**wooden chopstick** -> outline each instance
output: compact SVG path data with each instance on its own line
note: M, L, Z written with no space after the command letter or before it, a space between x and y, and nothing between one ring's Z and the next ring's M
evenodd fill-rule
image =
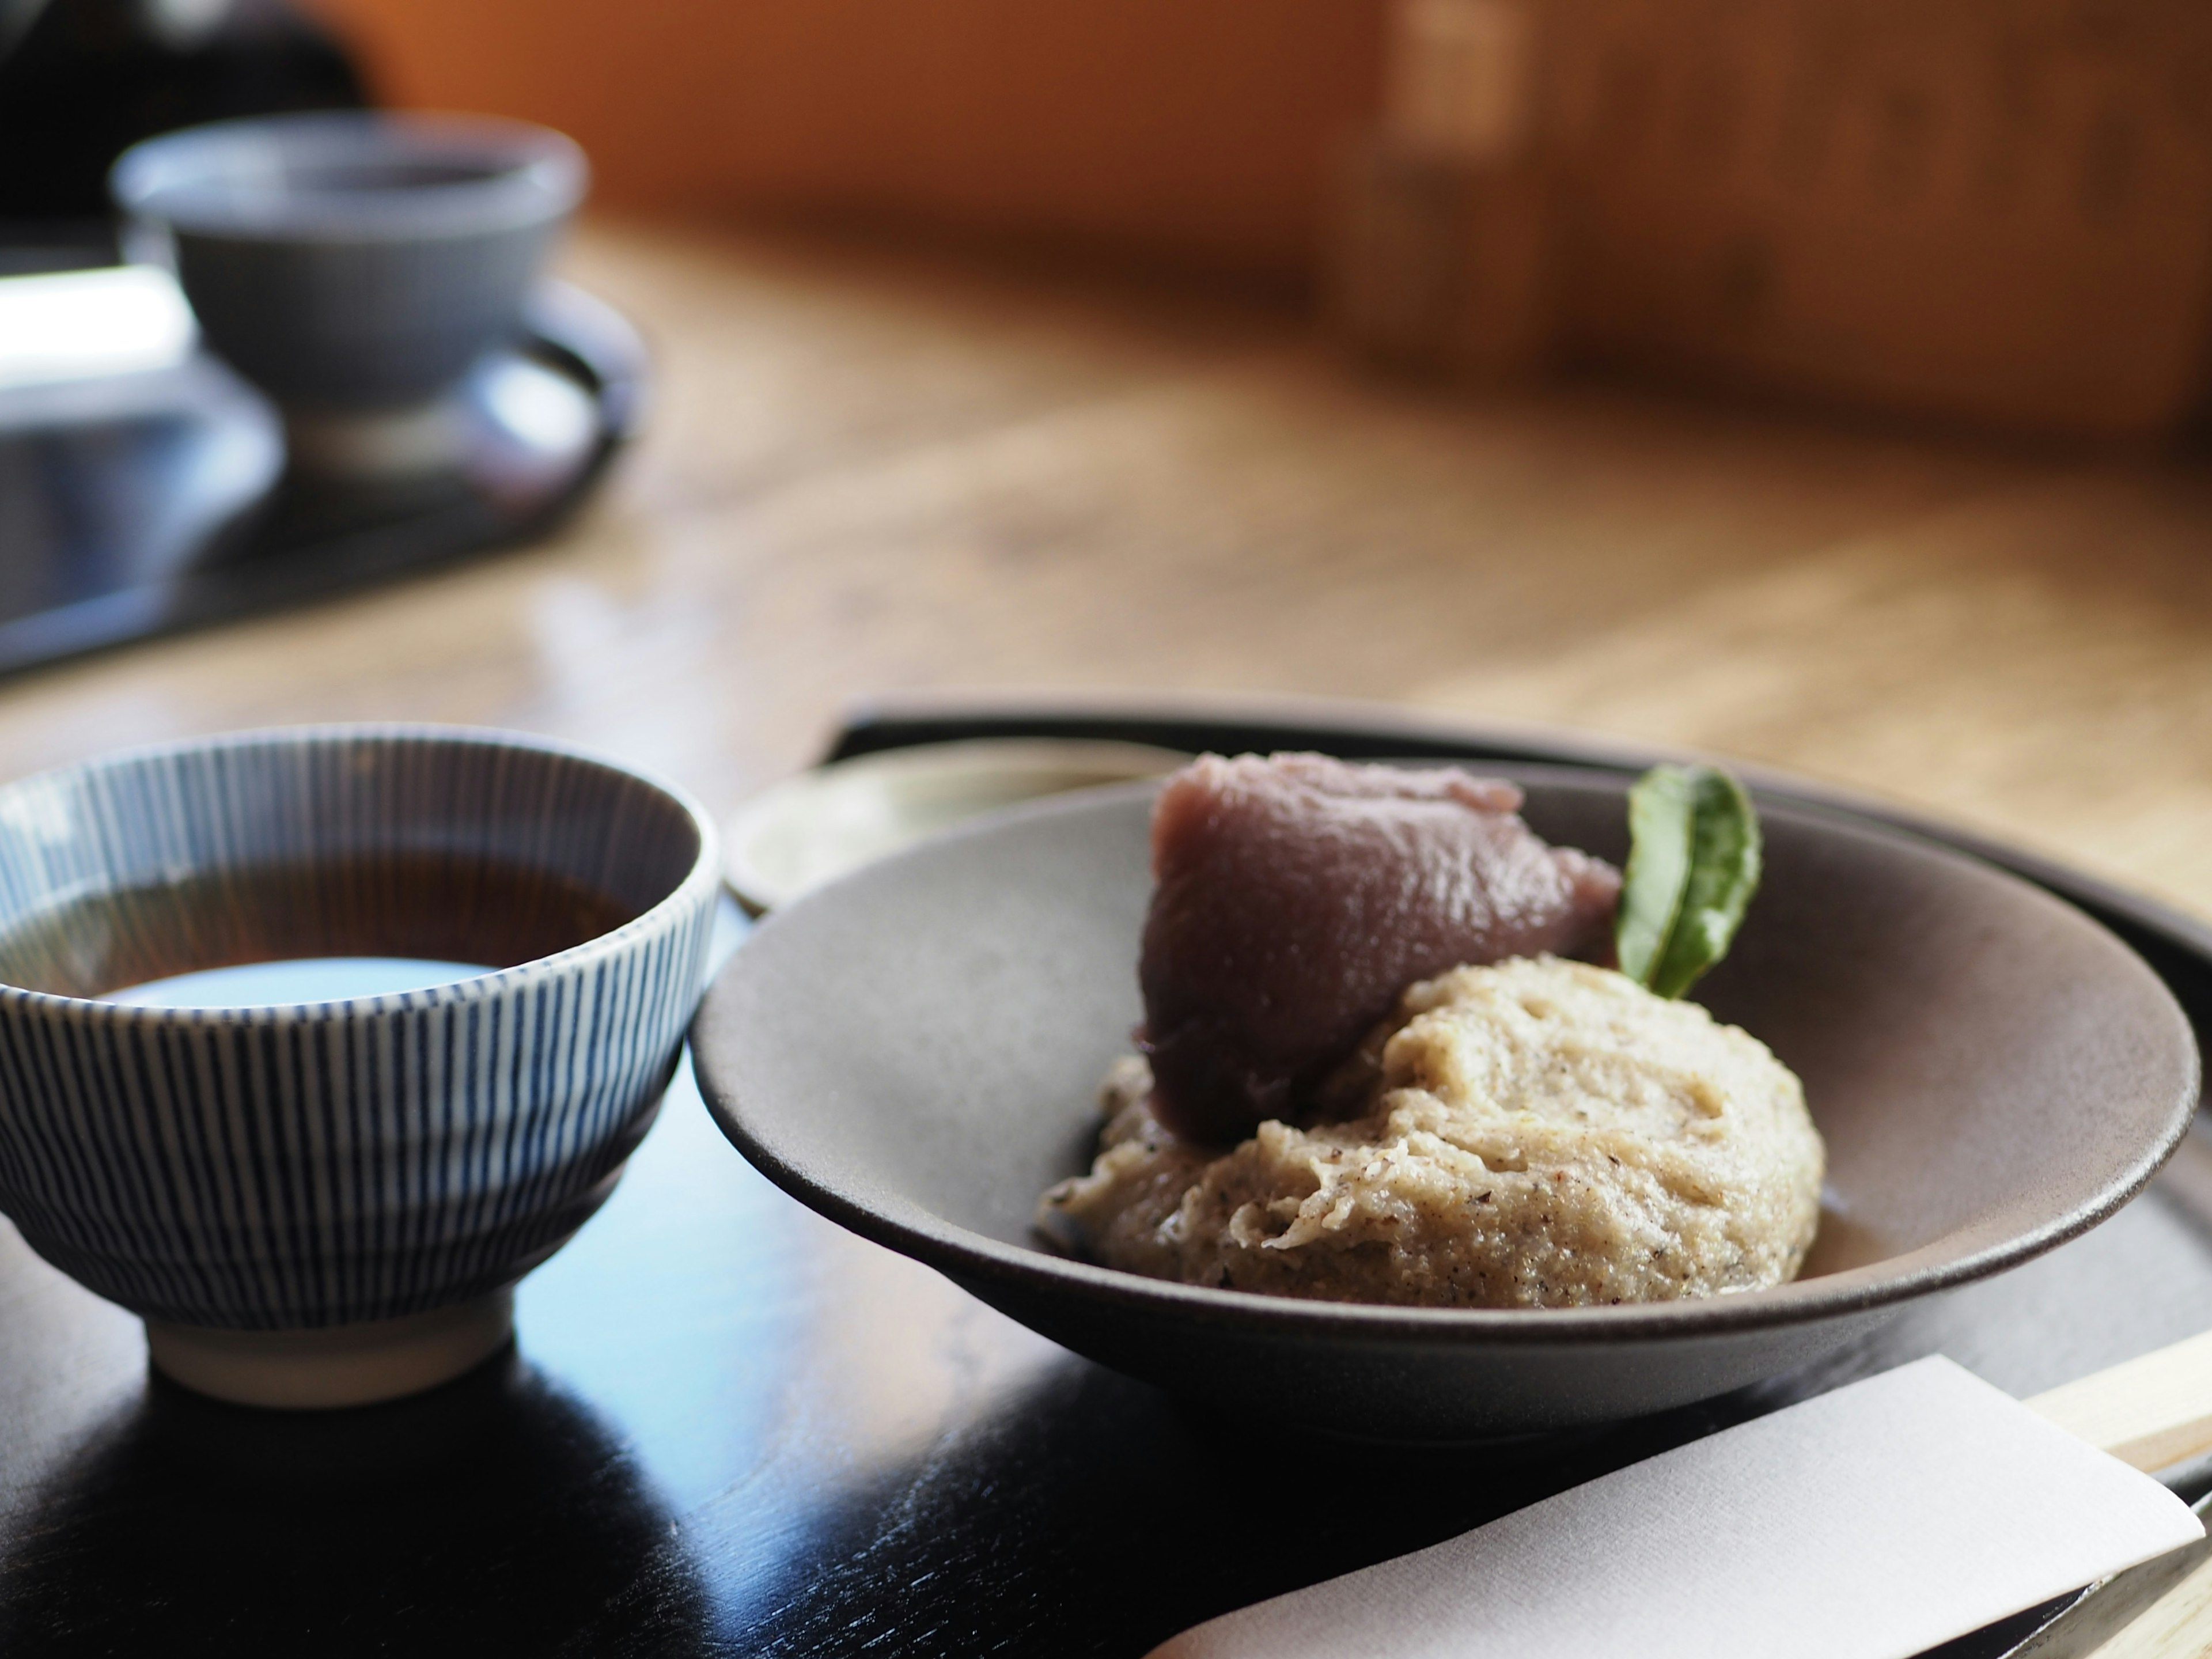
M2203 1563L2095 1651L2094 1659L2201 1659L2212 1650L2212 1559Z
M2024 1402L2039 1414L2138 1469L2152 1472L2212 1450L2212 1331L2033 1397Z
M2023 1403L2049 1420L2138 1468L2152 1472L2212 1450L2212 1333L2207 1333L2031 1398ZM2212 1561L2208 1559L2096 1650L2096 1659L2203 1659L2212 1651Z

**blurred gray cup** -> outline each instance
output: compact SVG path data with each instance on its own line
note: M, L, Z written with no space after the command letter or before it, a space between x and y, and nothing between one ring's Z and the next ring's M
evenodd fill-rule
M519 333L525 304L558 234L586 192L588 167L574 143L548 129L486 117L347 112L249 118L187 129L147 140L123 154L110 176L111 196L129 218L131 246L169 260L210 344L283 408L295 468L334 476L381 477L437 470L453 449L456 391L475 362Z

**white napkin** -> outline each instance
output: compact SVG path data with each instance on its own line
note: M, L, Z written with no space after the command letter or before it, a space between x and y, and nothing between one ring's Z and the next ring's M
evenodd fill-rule
M1208 1621L1156 1649L1153 1659L1900 1659L2204 1535L2191 1511L2157 1482L2082 1443L1947 1359L1929 1358L1667 1452L1426 1549Z

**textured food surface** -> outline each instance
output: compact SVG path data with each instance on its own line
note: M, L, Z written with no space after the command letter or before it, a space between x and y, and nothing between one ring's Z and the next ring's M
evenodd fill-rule
M1453 769L1408 770L1294 753L1267 757L1205 756L1170 778L1160 794L1152 821L1153 889L1139 967L1146 1018L1139 1044L1152 1064L1161 1119L1188 1138L1229 1145L1267 1119L1303 1120L1322 1079L1392 1007L1404 986L1455 966L1544 953L1590 954L1606 951L1620 879L1611 866L1577 850L1550 848L1518 817L1519 790Z
M1768 1286L1795 1276L1816 1231L1825 1153L1796 1077L1759 1042L1691 1003L1665 1000L1606 968L1548 957L1462 968L1413 987L1353 1066L1368 1069L1364 1110L1352 1119L1304 1128L1273 1120L1226 1153L1180 1139L1158 1121L1145 1062L1125 1059L1110 1074L1101 1101L1109 1116L1092 1172L1051 1188L1039 1206L1039 1228L1063 1246L1127 1271L1196 1284L1309 1298L1455 1307L1558 1307L1672 1299Z

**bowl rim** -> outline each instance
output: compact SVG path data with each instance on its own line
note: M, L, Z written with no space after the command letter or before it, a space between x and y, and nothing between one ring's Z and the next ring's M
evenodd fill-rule
M626 923L559 951L472 976L408 991L319 1001L172 1008L71 996L0 982L0 1000L49 1017L100 1024L189 1027L216 1024L321 1023L501 998L555 975L567 975L668 931L701 905L711 912L720 887L720 838L712 816L690 792L657 773L579 744L501 728L428 722L328 722L254 728L126 747L0 782L0 811L18 791L167 757L240 749L300 749L363 742L410 742L471 750L521 750L605 770L654 790L688 818L697 837L696 854L684 874L668 892Z
M1275 1337L1331 1334L1368 1341L1420 1346L1469 1341L1513 1346L1605 1346L1625 1340L1680 1340L1819 1322L1885 1308L1996 1274L2087 1232L2140 1194L2186 1133L2201 1097L2203 1063L2190 1023L2169 988L2129 944L2079 907L1981 858L1917 833L1753 787L1761 817L1794 820L1841 836L1898 845L2010 886L2032 904L2055 908L2102 937L2131 964L2170 1024L2184 1062L2179 1088L2160 1135L2091 1197L2029 1229L1962 1251L1937 1243L1851 1268L1758 1290L1672 1301L1576 1308L1464 1309L1312 1301L1157 1279L990 1238L900 1198L875 1209L800 1162L783 1157L748 1123L738 1090L723 1079L726 1006L738 993L750 940L715 976L694 1020L691 1041L697 1085L712 1116L735 1147L784 1192L856 1234L925 1263L961 1283L986 1282L1021 1292L1076 1296L1091 1304ZM759 924L760 938L791 926L811 905L948 844L991 836L1015 824L1114 808L1157 791L1158 780L1144 780L1020 804L947 830L809 893ZM1571 764L1459 763L1511 781L1594 783L1624 794L1633 779L1619 772Z
M589 190L590 166L576 143L552 128L504 117L441 111L318 110L234 118L181 128L142 140L123 152L109 169L109 198L125 213L185 235L218 240L331 245L470 238L557 222L574 211ZM481 175L374 191L234 192L228 186L256 161L279 156L295 162L451 160L480 165Z

